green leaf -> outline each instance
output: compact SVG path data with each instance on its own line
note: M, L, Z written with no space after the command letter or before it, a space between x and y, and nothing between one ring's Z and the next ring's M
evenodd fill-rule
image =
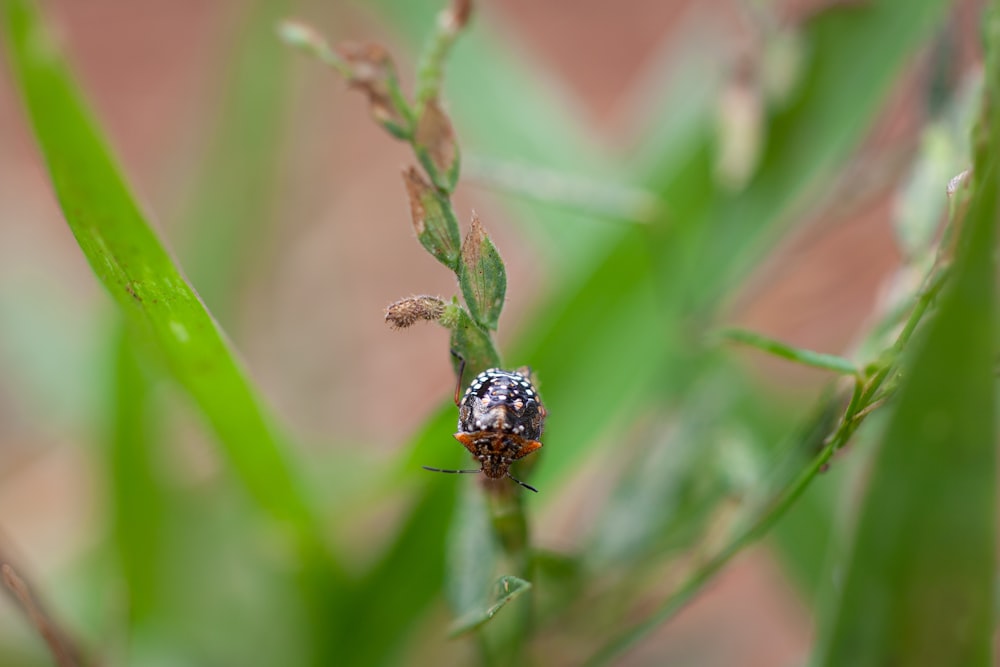
M130 621L137 625L154 618L162 601L162 578L165 554L164 545L165 535L164 518L169 497L165 494L156 463L155 450L161 443L158 416L152 405L150 381L143 371L136 346L126 331L122 329L118 346L114 380L114 416L109 449L110 495L115 545L127 591Z
M287 50L273 39L273 23L286 8L283 2L257 0L249 4L227 66L219 70L221 96L217 113L211 113L210 142L190 160L202 165L191 177L192 196L180 213L187 242L181 243L186 270L215 316L224 322L232 321L233 294L251 253L246 253L269 220L269 204L274 199L275 166L287 99ZM113 414L108 460L113 537L121 563L123 583L134 632L142 634L146 641L133 639L132 644L147 644L151 632L173 637L177 631L166 611L165 591L170 575L167 564L180 568L168 523L181 520L176 515L180 491L164 484L158 455L164 444L164 426L169 418L150 390L155 379L143 365L133 328L122 327L114 378ZM183 540L189 540L195 527L189 524ZM212 548L200 543L201 550Z
M532 318L532 326L509 356L518 363L529 363L540 377L540 390L549 413L537 470L533 471L532 484L549 489L583 462L605 436L618 437L613 427L626 423L648 404L650 384L661 379L664 360L681 347L678 328L671 329L663 311L671 307L655 292L649 250L651 244L650 229L629 225L623 238L612 245L613 252L592 265L581 281L568 284L543 304Z
M329 626L327 630L335 635L334 644L340 647L336 661L327 664L362 665L400 664L404 662L399 655L395 662L388 659L402 650L410 632L432 600L439 596L445 583L446 542L447 530L454 512L457 488L455 476L422 471L419 466L427 463L447 465L437 458L431 458L429 451L441 445L451 448L447 461L455 461L465 450L449 436L454 424L454 406L429 422L411 445L412 451L425 453L418 464L408 462L403 472L408 482L416 477L423 485L408 504L412 509L396 532L392 543L382 557L349 592L343 603L344 616L338 624Z
M3 0L3 39L23 98L64 215L92 269L137 330L147 335L166 361L175 379L186 389L216 433L228 461L259 506L273 517L292 524L303 544L318 544L312 512L287 458L287 444L279 434L219 328L150 227L83 102L62 57L42 23L34 4L26 0Z
M719 336L724 339L745 344L785 359L804 365L848 375L859 376L859 369L850 361L841 357L794 347L751 331L736 328L719 331Z
M403 176L410 202L412 223L419 242L439 261L453 271L457 269L461 242L460 232L450 203L423 179L415 168L411 167L403 172Z
M491 338L480 326L473 321L466 310L456 303L447 306L440 322L451 330L450 345L453 353L452 364L457 375L463 361L465 365L463 378L459 378L460 383L466 378L472 377L485 369L501 365Z
M461 483L461 494L448 535L446 585L449 602L456 615L463 618L484 605L496 574L494 569L500 560L499 545L490 524L490 517L484 493L471 479Z
M462 245L458 276L463 295L472 317L476 322L487 329L496 330L506 294L506 274L504 265L495 246L474 213L471 228Z
M844 578L819 664L832 666L849 665L858 667L895 664L912 666L991 665L995 624L997 489L996 479L995 366L997 347L995 247L1000 192L997 156L1000 152L999 80L986 106L988 149L977 158L975 188L950 281L916 349L908 356L895 410L873 460L868 489L862 503ZM997 16L992 24L997 35Z
M492 618L507 604L531 588L531 583L515 576L505 575L497 580L492 600L485 607L471 611L453 624L450 631L450 637L456 637L476 629L484 624Z

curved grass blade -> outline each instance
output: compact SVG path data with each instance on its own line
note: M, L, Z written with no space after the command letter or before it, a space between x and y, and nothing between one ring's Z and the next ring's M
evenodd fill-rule
M140 625L154 618L163 601L164 543L166 506L170 500L169 493L158 476L155 452L162 445L160 416L152 405L150 379L143 372L135 342L124 327L120 327L114 371L112 427L109 436L107 459L114 545L121 569L121 574L127 593L129 621L134 625Z
M5 0L2 4L3 35L11 65L66 220L95 273L133 324L150 338L167 363L175 379L186 389L213 428L231 466L260 507L273 517L292 524L301 543L319 547L310 508L286 457L286 444L276 430L224 336L149 225L84 104L60 52L51 39L34 4L26 0Z
M877 455L833 629L823 665L990 665L995 579L996 465L994 412L995 306L991 253L997 212L996 182L986 185L968 222L974 227L967 241L967 259L958 266L951 290L942 298L941 309L928 330L924 346L909 361L909 380L900 389L899 404ZM996 168L989 173L995 182Z
M1000 205L1000 9L996 4L988 23L993 53L987 71L983 124L978 128L974 188L950 282L945 287L938 310L908 362L895 411L875 455L868 489L860 510L845 575L818 665L868 666L898 664L919 667L937 665L992 665L995 622L997 500L996 401L997 308L996 299L996 228Z
M338 592L336 614L326 617L325 641L338 649L335 655L323 665L377 665L396 664L401 658L432 601L440 597L448 576L446 547L448 529L454 513L459 486L453 476L428 472L420 468L426 464L454 469L468 453L451 438L455 423L455 408L449 399L446 407L432 415L403 450L398 467L390 477L392 486L413 489L407 501L408 512L394 531L380 558L372 562L365 573Z
M189 177L188 198L179 216L184 222L180 253L191 280L199 286L199 294L222 324L232 323L233 292L247 266L248 250L269 220L269 204L275 194L274 173L288 97L285 93L287 57L273 38L273 24L284 10L283 1L251 0L240 18L242 24L220 76L218 113L210 114L210 142L185 162L202 165ZM142 662L156 643L155 636L167 646L181 634L183 623L198 623L198 614L171 614L172 573L183 571L184 554L190 552L203 563L207 553L218 551L218 545L193 538L193 532L201 530L238 551L232 535L221 535L201 512L183 517L178 508L185 505L184 491L164 482L158 463L169 419L151 393L155 380L142 365L136 337L122 327L115 372L107 466L111 492L108 501L114 516L112 534L121 569L122 592L132 626L132 637L143 637L142 641L129 640L131 662ZM199 585L198 600L223 595L218 589ZM188 527L181 535L169 528L180 521ZM233 633L245 631L243 622L230 622ZM188 642L183 642L188 650L198 650Z
M497 573L496 568L501 556L500 546L490 524L490 514L486 499L477 484L463 483L459 491L460 496L456 506L455 515L449 530L447 542L447 568L446 589L448 600L454 612L460 619L472 612L481 608L491 588Z
M794 347L776 340L748 330L732 328L719 332L719 336L723 339L748 345L763 351L799 364L846 375L860 376L860 370L850 361L842 357Z

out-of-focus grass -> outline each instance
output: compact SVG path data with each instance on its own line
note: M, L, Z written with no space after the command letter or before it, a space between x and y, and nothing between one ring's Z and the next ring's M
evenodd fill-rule
M33 3L12 0L3 4L4 33L8 54L66 218L92 268L121 307L132 335L190 396L216 434L229 463L262 513L279 522L303 569L302 594L313 602L332 591L326 586L339 577L339 566L318 530L318 515L288 459L289 450L213 319L154 234L111 157ZM138 613L147 614L146 599L154 587L138 569L155 566L144 558L151 533L143 523L122 512L117 523L132 519L118 535L128 574L137 577ZM148 444L135 424L119 421L114 473L124 484L152 479L146 454L124 448ZM120 375L134 403L120 406L135 411L127 419L142 419L142 396L135 372ZM117 506L148 507L150 522L157 522L157 501L121 495ZM322 646L321 635L316 635L316 647Z
M805 432L792 427L807 416L786 413L706 337L749 273L834 180L916 51L932 39L949 3L918 0L910 3L875 2L827 8L802 25L786 27L804 47L798 79L786 98L764 102L761 157L745 188L733 192L717 180L713 95L700 91L683 100L653 90L645 98L663 100L636 159L612 159L586 132L569 100L554 94L539 66L509 48L492 28L486 6L447 64L444 93L466 152L615 183L633 182L662 206L642 222L511 198L505 202L548 273L545 287L537 295L507 294L537 303L506 359L533 365L552 416L532 482L544 492L527 500L533 512L557 501L576 476L614 447L621 472L589 539L578 553L540 555L532 585L509 606L531 605L536 633L567 633L580 655L538 657L544 662L587 658L633 612L649 571L701 549L732 506L753 506L807 467L836 413L818 414ZM357 507L318 509L290 460L297 454L269 419L215 324L150 230L80 103L59 55L41 36L31 1L3 0L5 40L67 218L85 253L129 321L116 359L116 400L109 460L114 530L135 643L144 657L266 664L276 655L246 649L247 629L259 630L267 609L231 614L227 627L197 628L212 621L205 613L185 614L185 602L203 601L209 609L232 611L240 579L262 568L255 604L274 604L273 628L286 644L304 643L290 660L327 664L406 664L411 655L432 655L452 622L440 609L447 590L457 613L480 613L489 606L483 587L494 551L473 549L485 514L459 489L466 480L440 475L411 476L420 464L457 465L463 452L446 437L455 427L451 405L432 416L375 486L382 498L406 499L403 515L381 551L348 578L318 516L342 520ZM193 281L218 319L229 324L246 252L261 252L253 240L269 200L286 98L282 54L268 33L276 7L262 1L248 9L248 33L234 66L226 115L186 215L191 231L180 253ZM211 426L235 475L251 493L237 498L224 489L209 493L222 510L198 512L198 499L180 498L155 469L165 403L153 388L158 377L171 377L186 390ZM802 514L776 526L777 544L801 581L821 578L836 482L828 480L797 500L811 531L802 531ZM439 0L380 0L372 4L382 19L414 45L430 32ZM210 533L250 541L274 538L274 516L289 553L270 563L253 547L245 569L213 582L209 569L230 553ZM858 578L880 557L901 573L918 561L911 555L883 552L862 538L851 571ZM886 445L904 440L922 408L904 390ZM841 618L865 620L861 593L880 591L880 581L850 579ZM782 356L852 374L853 363L784 346ZM186 580L169 558L195 558L205 553L191 596L171 590ZM972 319L948 304L947 298L935 326L972 326ZM472 642L491 642L511 631L490 620ZM868 514L860 534L879 535L883 522L909 519ZM939 348L987 358L988 344L965 349L953 341ZM978 454L987 455L984 414L967 415L980 428ZM901 575L890 594L903 600L913 581ZM188 647L171 646L171 629L181 628ZM984 280L970 270L955 277L958 285ZM989 541L994 534L977 525L970 538ZM679 115L670 109L687 103L707 106ZM905 477L904 491L919 490L918 477ZM973 393L983 399L982 374Z
M133 337L123 332L114 380L108 474L112 482L113 534L120 560L123 590L133 634L139 638L128 651L129 660L141 662L156 658L169 638L198 632L192 628L209 623L213 615L211 596L195 585L180 593L168 583L188 575L192 582L210 573L205 553L219 551L222 540L251 540L253 531L241 526L230 532L206 532L216 539L192 541L184 525L193 520L191 509L161 466L171 442L164 412L169 409L163 393L153 391L157 375ZM235 40L231 62L225 66L218 113L202 156L202 169L188 180L194 185L187 202L180 208L183 263L200 296L224 325L235 321L236 290L258 248L253 239L265 238L270 203L276 194L276 178L288 93L288 54L273 38L273 25L287 10L283 3L259 2L250 5ZM276 660L302 639L293 632L275 632L273 644L279 650L245 657ZM267 614L262 610L247 614L242 622L267 626ZM261 573L258 584L262 591L272 586L273 572ZM198 612L182 614L176 611L189 606ZM199 652L196 648L188 654L193 659Z
M825 665L987 665L993 663L996 610L997 435L995 422L997 333L996 296L996 230L1000 205L998 161L1000 138L1000 8L994 7L986 20L988 58L970 191L959 190L955 197L971 197L967 216L962 221L952 274L933 319L910 358L898 402L872 462L871 477L846 558L843 584L837 589L821 663Z
M178 269L146 221L84 107L55 46L31 3L11 0L4 3L4 28L8 52L64 213L89 263L140 335L148 336L178 382L188 390L218 434L234 467L263 509L276 518L308 531L312 512L296 483L274 429L214 321Z

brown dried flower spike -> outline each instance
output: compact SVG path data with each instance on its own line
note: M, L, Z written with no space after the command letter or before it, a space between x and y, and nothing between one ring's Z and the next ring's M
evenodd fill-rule
M422 320L429 321L437 321L443 315L446 304L441 298L425 295L420 295L399 300L387 307L385 318L392 328L397 329L408 328L418 321Z
M368 98L371 112L376 121L396 133L400 131L405 132L409 125L409 121L400 110L399 105L393 97L393 89L398 86L395 67L387 51L380 45L373 43L346 43L337 47L337 52L350 66L349 85L363 92Z

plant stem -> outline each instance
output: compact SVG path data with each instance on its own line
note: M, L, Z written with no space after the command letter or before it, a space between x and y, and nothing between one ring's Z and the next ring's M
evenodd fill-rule
M12 597L29 621L46 643L56 665L60 667L78 667L84 664L82 651L72 643L68 634L54 622L50 615L46 613L23 576L17 572L6 555L0 552L0 575L5 589Z
M417 74L416 106L418 113L427 102L439 96L443 77L444 63L455 41L467 23L471 12L471 0L458 0L439 14L435 31L426 44L418 65Z
M472 0L455 0L439 14L436 29L426 44L418 68L415 98L412 105L400 91L391 60L382 48L373 45L342 58L312 28L288 21L279 28L282 39L327 63L367 95L375 118L392 135L408 144L431 184L426 183L414 167L403 172L410 200L414 226L419 241L433 256L455 272L466 306L428 297L414 297L393 305L386 319L397 326L407 326L417 319L432 319L451 330L451 349L460 390L465 377L472 377L492 366L501 365L494 334L506 292L506 269L493 243L473 213L472 228L459 250L459 233L452 195L458 175L459 151L450 120L438 104L446 59L470 17ZM523 491L509 483L486 480L483 491L486 495L492 527L507 564L519 578L528 580L532 559ZM519 663L531 626L531 604L519 603L515 612L506 615L517 627L500 646L493 648L480 629L477 633L482 662Z
M607 664L649 633L661 623L671 618L709 581L744 548L764 535L802 494L836 451L844 445L849 436L848 429L842 426L836 437L828 442L808 466L787 486L778 493L753 523L684 581L650 617L599 650L586 664L592 666Z
M586 664L591 667L608 664L664 622L671 618L743 549L764 536L805 491L838 450L845 446L867 416L894 393L894 388L888 388L879 395L878 391L897 370L901 355L947 278L947 268L941 268L929 277L898 336L882 357L888 360L864 382L856 378L849 402L835 430L824 441L824 446L805 468L773 497L747 527L686 579L649 617L602 647Z

